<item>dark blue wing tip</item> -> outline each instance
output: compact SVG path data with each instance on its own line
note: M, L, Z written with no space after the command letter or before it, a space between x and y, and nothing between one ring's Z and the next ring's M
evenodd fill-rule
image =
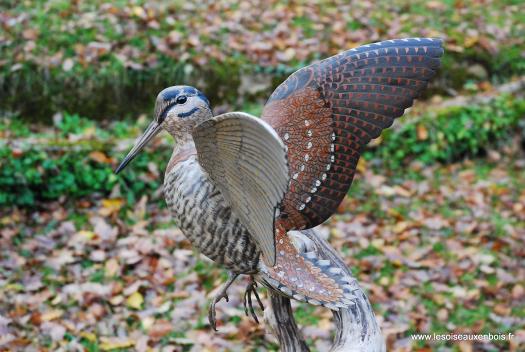
M404 38L392 39L371 43L363 45L355 49L364 48L369 49L373 48L384 47L393 47L402 45L407 46L427 45L434 46L442 46L443 42L443 39L438 37L433 38L433 37L415 37L411 38Z
M381 42L369 44L369 49L374 47L374 45L379 45L382 47L409 46L410 47L425 46L430 47L434 50L429 51L428 55L436 58L440 58L444 54L444 50L443 45L444 41L443 38L437 37L417 37L413 38L406 38L400 39L386 40Z

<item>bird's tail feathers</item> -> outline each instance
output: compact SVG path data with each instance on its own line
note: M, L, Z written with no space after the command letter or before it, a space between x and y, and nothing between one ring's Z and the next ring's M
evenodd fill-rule
M354 292L359 291L357 280L344 272L337 264L326 258L321 258L315 250L313 243L307 243L308 239L303 236L294 236L294 230L287 233L282 227L276 226L276 238L277 258L276 265L270 268L266 266L261 262L256 279L266 286L294 299L314 305L321 305L336 311L342 308L347 308L354 304L355 297Z

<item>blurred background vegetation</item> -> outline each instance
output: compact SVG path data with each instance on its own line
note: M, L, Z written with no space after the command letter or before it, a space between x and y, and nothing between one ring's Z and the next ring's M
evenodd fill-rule
M0 245L0 337L0 346L46 346L50 350L70 345L89 350L168 348L175 350L211 350L276 349L274 342L230 305L225 335L212 336L203 323L205 296L190 302L181 292L210 291L224 276L205 259L189 255L189 247L169 218L159 189L170 152L170 139L159 139L118 178L111 172L150 119L155 96L162 88L177 84L195 85L209 97L216 113L239 109L258 115L267 97L290 73L314 61L363 44L386 39L418 36L443 38L445 50L442 67L423 98L381 138L373 142L359 166L359 176L331 226L332 243L348 257L348 263L370 294L392 349L403 350L519 350L519 343L460 345L408 341L409 331L502 331L525 335L525 273L522 265L525 218L524 164L525 8L522 1L466 0L424 1L222 1L212 2L119 0L115 1L0 1ZM418 238L408 252L434 254L444 268L435 279L450 289L436 299L428 279L412 287L393 273L412 274L413 262L380 259L392 254L392 246L401 248L409 233ZM321 352L330 338L330 323L322 311L301 305L300 322L318 327L304 332ZM75 299L65 293L67 285L92 283L112 289ZM398 287L415 299L408 309L387 294L388 288ZM464 246L480 257L456 268ZM181 269L155 279L158 262ZM22 305L41 296L31 314ZM153 242L146 253L136 249L147 239ZM459 201L449 194L456 192L474 201ZM424 183L429 191L413 193L413 188ZM97 311L79 315L83 307L94 306ZM153 311L167 302L173 302L164 312ZM181 306L194 304L194 311L180 311ZM153 232L163 240L150 240ZM34 291L26 285L37 282ZM176 321L187 317L187 325ZM397 237L385 240L392 231Z

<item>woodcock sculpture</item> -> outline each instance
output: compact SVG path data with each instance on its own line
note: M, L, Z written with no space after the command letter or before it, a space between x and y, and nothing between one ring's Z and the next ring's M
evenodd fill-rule
M229 270L230 276L219 294L213 299L209 313L210 324L215 329L215 304L222 298L228 299L226 291L240 273L253 277L245 296L254 317L251 297L255 291L256 281L291 298L336 310L351 306L357 283L328 260L318 258L314 252L299 252L287 232L308 229L321 224L333 214L350 187L360 155L369 141L375 138L409 107L434 75L443 52L441 39L415 38L383 41L349 50L299 70L293 74L273 92L265 106L260 119L245 113L235 112L214 116L208 100L199 90L188 86L172 86L161 91L156 100L155 118L117 169L118 174L158 132L165 130L174 137L175 147L165 173L164 190L167 203L185 235L203 254Z

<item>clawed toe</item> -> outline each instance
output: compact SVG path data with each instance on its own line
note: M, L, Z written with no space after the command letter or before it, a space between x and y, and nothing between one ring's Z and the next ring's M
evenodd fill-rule
M244 305L246 317L251 315L255 322L259 323L257 316L253 307L252 298L252 293L254 294L256 298L261 309L262 310L264 310L264 307L260 298L257 292L257 283L252 279L252 280L248 285L245 292L244 297Z
M222 287L220 291L213 299L210 305L208 313L208 318L210 325L213 329L213 330L218 331L216 327L216 311L215 306L223 297L229 303L229 298L227 294L227 290L236 278L238 274L229 273L229 277L226 283Z
M216 327L216 317L215 306L215 302L214 302L210 305L209 309L208 316L209 323L213 330L218 331Z
M252 276L250 283L248 285L244 294L244 303L245 313L247 317L251 316L257 324L259 322L253 306L252 298L252 294L254 294L257 301L261 310L265 310L263 304L257 292L257 284ZM227 294L227 290L232 283L239 274L233 274L231 273L227 282L223 286L218 294L213 298L211 303L209 307L208 316L209 323L213 330L218 331L216 327L216 305L223 297L229 303L229 298Z
M216 327L216 312L215 305L223 298L228 302L229 302L229 298L227 294L226 293L222 293L214 297L210 305L208 315L208 319L211 327L216 331L218 331Z

